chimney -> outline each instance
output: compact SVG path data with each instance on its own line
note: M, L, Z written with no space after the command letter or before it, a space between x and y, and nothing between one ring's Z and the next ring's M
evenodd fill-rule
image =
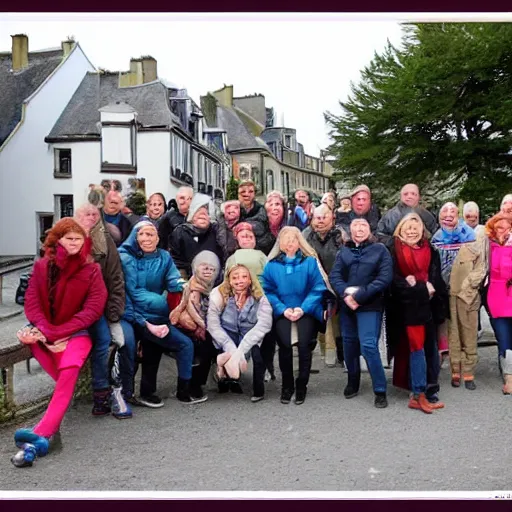
M74 46L75 42L74 40L70 39L69 39L65 41L62 41L61 45L63 52L63 57L65 57L70 54Z
M157 70L157 60L150 56L145 56L140 59L142 63L143 84L154 81L158 79Z
M28 36L24 34L17 34L12 36L12 67L13 71L20 71L28 66Z

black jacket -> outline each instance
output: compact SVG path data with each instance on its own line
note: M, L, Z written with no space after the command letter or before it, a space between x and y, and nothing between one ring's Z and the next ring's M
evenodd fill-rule
M346 288L355 286L360 289L352 296L360 306L357 311L382 311L384 303L383 297L392 280L393 274L393 267L390 254L383 244L367 241L357 247L354 243L350 241L338 251L334 266L329 276L330 283L340 300L342 308L348 309L343 300Z
M121 240L115 240L116 247L119 247L128 237L133 227L138 221L140 217L133 215L129 217L120 212L119 217L120 215L119 223L116 227L119 229L121 236ZM104 217L103 208L100 211L103 224L108 224Z
M158 223L158 228L159 242L158 247L163 249L170 250L171 236L176 227L186 222L186 216L180 213L179 211L172 209L165 213Z
M432 321L436 324L440 324L447 318L448 310L448 296L447 289L441 274L441 266L439 252L429 243L431 254L428 279L436 291L431 300L425 282L418 281L414 288L410 286L402 275L398 267L395 247L393 242L390 246L390 251L393 261L393 279L389 290L388 307L398 312L397 319L402 326L409 326L424 325Z
M191 265L192 261L197 254L205 249L214 252L218 257L222 268L224 265L224 253L217 241L217 223L212 223L205 233L199 233L194 226L189 223L185 223L176 227L171 235L170 252L176 266L179 270L185 270L189 277L191 276Z
M366 214L362 215L357 214L352 210L348 212L342 212L336 211L335 222L336 226L342 228L347 234L350 238L350 225L353 220L357 218L362 218L368 221L370 227L371 233L375 235L377 232L377 227L381 216L379 208L373 203L372 203L369 210Z
M342 240L342 234L340 230L335 228L328 232L323 239L310 227L309 227L304 230L303 235L306 240L313 248L317 253L321 264L327 274L329 274L334 265L339 248L343 245Z
M275 240L270 231L267 214L263 205L255 201L252 209L247 212L243 207L241 209L240 222L247 222L252 225L256 241L256 249L262 251L266 255L268 255L274 244Z

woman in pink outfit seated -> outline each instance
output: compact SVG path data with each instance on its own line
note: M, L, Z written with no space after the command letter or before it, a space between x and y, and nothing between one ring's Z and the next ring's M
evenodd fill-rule
M47 455L50 438L58 432L63 418L71 402L80 371L90 352L92 345L87 329L102 316L107 301L107 292L99 265L94 263L90 254L91 244L82 227L71 218L63 218L49 232L44 245L45 257L36 261L25 297L25 313L30 325L20 330L17 335L22 343L30 345L33 355L44 369L56 382L54 392L43 418L33 429L18 429L15 434L15 443L22 450L11 459L14 465L20 467L32 465L34 458Z

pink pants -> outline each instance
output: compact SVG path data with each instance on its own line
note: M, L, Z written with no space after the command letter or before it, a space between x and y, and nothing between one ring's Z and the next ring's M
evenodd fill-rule
M62 421L72 399L80 371L83 366L92 347L92 342L88 336L80 336L71 339L63 353L52 353L39 342L31 346L32 353L41 366L56 382L55 388L47 409L42 419L34 428L34 433L48 438L55 434L59 429Z

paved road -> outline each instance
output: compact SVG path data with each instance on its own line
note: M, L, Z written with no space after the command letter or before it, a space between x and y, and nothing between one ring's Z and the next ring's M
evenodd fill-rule
M502 396L495 347L480 348L480 361L476 374L477 391L450 388L448 368L441 371L442 397L448 407L430 416L407 409L407 393L390 388L389 407L384 410L374 409L368 373L364 375L361 395L351 400L343 399L342 392L346 377L339 368L325 369L312 377L307 401L301 406L280 404L278 383L269 383L266 400L256 404L250 403L249 396L220 395L210 390L208 403L191 406L179 403L173 396L175 373L173 360L163 359L159 383L162 396L167 397L165 407L158 410L136 409L134 419L121 421L111 418L92 418L89 403L70 408L62 428L63 450L38 461L33 468L22 470L10 466L9 458L14 451L12 436L15 427L0 429L0 490L200 490L209 491L250 490L360 490L487 490L510 489L512 481L508 470L512 454L508 437L512 416L512 397Z

